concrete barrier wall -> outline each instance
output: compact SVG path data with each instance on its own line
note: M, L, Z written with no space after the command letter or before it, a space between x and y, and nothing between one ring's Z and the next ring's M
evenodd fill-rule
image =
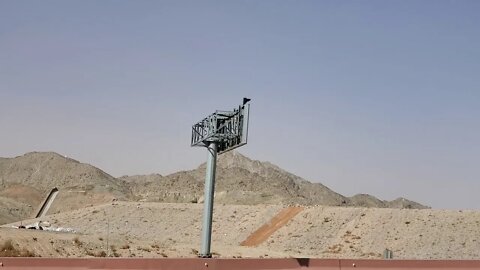
M41 204L38 209L35 213L34 218L37 218L42 217L46 215L49 209L56 197L59 191L58 188L55 187L49 192L47 196Z
M197 258L177 259L172 258L158 259L122 258L60 258L56 259L48 258L0 258L0 270L43 270L50 269L54 270L73 269L80 269L143 270L171 270L175 269L190 270L235 270L246 269L259 270L268 269L272 270L289 269L301 269L336 270L347 269L378 270L386 269L391 270L409 269L413 270L428 269L456 270L465 269L480 269L480 260L369 260L339 259L310 259L306 258L276 259L201 259Z

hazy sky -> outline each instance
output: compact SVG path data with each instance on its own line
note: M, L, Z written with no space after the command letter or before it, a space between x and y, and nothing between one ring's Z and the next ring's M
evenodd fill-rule
M36 1L0 0L0 156L11 157L34 151L53 151L96 166L115 176L154 173L168 174L180 170L192 169L206 160L206 149L190 147L191 125L217 109L230 110L239 104L244 96L252 97L251 120L249 143L239 151L253 159L266 160L313 182L320 182L345 195L368 193L389 200L403 196L437 208L480 208L480 1L118 1Z

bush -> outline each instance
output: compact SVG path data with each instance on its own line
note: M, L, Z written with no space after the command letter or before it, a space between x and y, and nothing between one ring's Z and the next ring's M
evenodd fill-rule
M35 257L34 253L26 249L22 249L20 250L15 247L12 242L12 240L8 239L0 246L0 257Z
M75 237L73 240L74 244L79 247L82 246L83 243L80 241L78 237Z

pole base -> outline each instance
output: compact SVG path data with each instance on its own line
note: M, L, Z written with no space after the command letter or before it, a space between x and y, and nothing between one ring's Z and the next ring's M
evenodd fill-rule
M212 254L198 254L198 258L212 258Z

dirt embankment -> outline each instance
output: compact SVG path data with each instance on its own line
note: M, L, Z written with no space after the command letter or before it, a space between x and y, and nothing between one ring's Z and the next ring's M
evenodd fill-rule
M307 207L291 219L256 247L245 247L240 244L264 225L269 223L288 206L272 205L261 205L253 206L216 204L214 212L212 250L217 257L291 257L334 258L380 258L386 248L392 250L395 259L474 259L480 257L480 211L462 211L360 208L329 207L315 206ZM74 229L77 233L64 233L0 228L0 243L10 238L19 249L27 247L38 255L50 257L75 257L104 255L127 257L193 257L197 252L200 242L202 204L133 203L121 202L112 204L86 208L45 217L43 221L49 222L52 227L62 227Z

